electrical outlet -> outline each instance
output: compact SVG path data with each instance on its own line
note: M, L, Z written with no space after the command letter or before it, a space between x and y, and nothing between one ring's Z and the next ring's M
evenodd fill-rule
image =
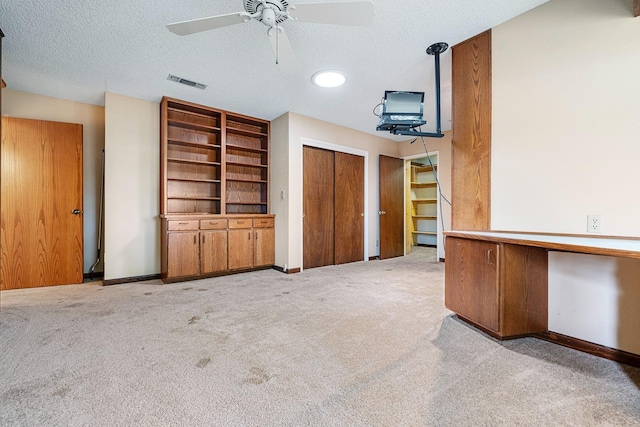
M587 218L587 232L590 233L601 233L602 231L602 219L601 215L588 215Z

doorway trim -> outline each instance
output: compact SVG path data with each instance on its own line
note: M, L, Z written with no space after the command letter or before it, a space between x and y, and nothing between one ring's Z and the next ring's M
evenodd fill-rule
M360 156L364 158L365 167L364 168L364 259L365 262L369 260L369 251L368 247L369 243L369 207L368 158L368 151L346 146L313 139L305 137L301 137L301 148L306 146ZM299 225L300 247L300 259L303 260L304 248L304 244L303 221L301 220ZM301 219L303 214L304 206L303 207L304 195L302 189L302 196L299 201L298 212ZM304 176L302 156L299 162L299 167L300 177ZM301 261L300 271L303 271L303 263Z

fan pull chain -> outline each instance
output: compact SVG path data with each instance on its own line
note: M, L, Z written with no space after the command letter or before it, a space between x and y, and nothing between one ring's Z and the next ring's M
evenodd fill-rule
M280 64L279 63L279 31L276 27L276 65Z

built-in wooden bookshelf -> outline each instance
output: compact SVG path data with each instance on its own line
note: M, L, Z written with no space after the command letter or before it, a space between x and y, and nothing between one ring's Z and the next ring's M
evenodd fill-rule
M269 214L269 121L254 118L166 97L161 102L161 127L160 156L161 160L160 199L162 226L161 250L162 278L165 282L184 280L268 267L274 263L274 216Z
M262 122L242 116L227 114L226 121L226 213L230 214L237 213L249 213L266 214L268 210L269 122Z
M178 214L268 214L269 140L269 121L249 117L169 98L163 98L161 109L161 213L167 215Z

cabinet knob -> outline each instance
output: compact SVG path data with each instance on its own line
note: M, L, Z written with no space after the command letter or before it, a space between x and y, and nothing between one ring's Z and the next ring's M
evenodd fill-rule
M492 249L488 249L487 254L487 264L489 265L493 265L492 260L491 253L492 255Z

